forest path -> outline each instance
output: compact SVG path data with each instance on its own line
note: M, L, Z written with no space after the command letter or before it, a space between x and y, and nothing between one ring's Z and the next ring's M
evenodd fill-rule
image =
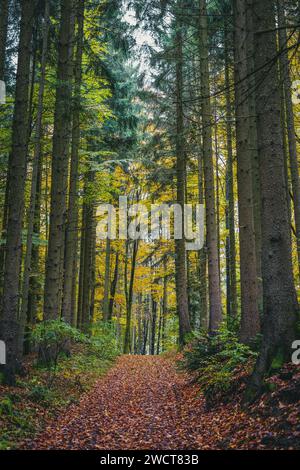
M187 383L187 378L185 374L178 373L173 362L160 356L125 356L119 358L114 366L105 377L99 380L93 390L83 396L78 404L72 405L60 419L53 422L31 443L30 447L36 449L177 449L199 447L194 439L195 433L195 425L190 418L195 409L190 402L185 403L184 394ZM200 397L194 397L198 402Z
M255 436L264 434L268 428L267 419L264 424L242 411L237 401L230 405L225 406L221 405L208 410L205 405L205 400L199 392L199 385L192 382L186 374L177 371L174 360L159 356L132 356L126 355L120 357L107 375L99 380L91 391L83 395L79 403L70 406L63 415L49 424L46 429L31 442L23 447L33 449L69 449L76 450L83 449L120 450L146 449L163 450L243 448L259 447Z

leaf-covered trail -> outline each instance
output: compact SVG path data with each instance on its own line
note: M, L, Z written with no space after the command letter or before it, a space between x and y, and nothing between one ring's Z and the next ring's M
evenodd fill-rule
M191 385L187 376L177 372L173 362L162 357L154 356L121 356L106 377L100 379L92 391L82 396L79 404L72 405L60 419L53 422L35 440L23 447L34 449L154 449L207 449L227 447L244 447L237 444L236 438L248 448L252 438L248 434L251 421L250 417L241 412L239 407L234 406L229 411L221 407L212 411L205 410L204 400L199 394L199 388L195 385ZM253 434L253 443L257 440Z

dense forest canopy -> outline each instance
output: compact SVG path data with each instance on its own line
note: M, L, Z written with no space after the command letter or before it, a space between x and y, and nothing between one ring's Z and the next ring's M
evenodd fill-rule
M300 282L300 209L299 140L300 117L299 34L300 9L298 0L0 0L0 77L3 93L0 109L0 200L1 209L0 280L1 306L0 337L6 344L6 364L0 367L5 382L13 384L27 354L39 348L29 337L41 326L55 330L64 326L93 337L99 325L106 325L124 354L157 355L175 347L181 348L202 338L233 335L237 343L260 351L244 398L251 400L260 393L264 377L275 360L291 361L293 343L298 334ZM149 210L154 205L180 205L179 223L186 221L185 205L205 206L204 244L188 251L185 235L176 237L171 223L170 237L148 235L145 239L99 237L100 207L110 203L119 218L121 197L127 197L128 208L140 203ZM134 222L138 232L144 223L138 210L128 214L128 224ZM49 347L43 360L53 360L53 348Z

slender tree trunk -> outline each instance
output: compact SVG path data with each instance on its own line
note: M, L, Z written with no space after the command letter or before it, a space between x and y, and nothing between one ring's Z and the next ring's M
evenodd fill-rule
M162 331L161 335L162 351L166 351L166 318L168 310L168 289L167 268L167 260L165 256L164 261L164 270L163 287L163 291L162 312Z
M0 80L4 81L5 69L6 46L7 42L8 23L9 5L8 0L0 0Z
M94 319L95 307L95 291L96 285L95 281L96 271L96 211L95 207L94 207L92 219L91 234L92 232L91 241L91 258L90 281L90 308L89 306L90 317L89 328L93 323Z
M142 355L146 355L147 345L148 335L149 323L149 319L147 318L144 319L143 337L143 342Z
M159 319L158 330L157 341L156 354L159 355L161 350L161 338L162 330L163 316L162 303L160 303L160 308Z
M280 115L280 101L278 71L276 60L277 50L275 20L275 5L273 0L258 1L254 0L252 7L254 30L254 37L256 79L256 102L259 157L262 205L262 263L264 318L262 347L247 392L247 399L252 398L261 390L263 377L269 368L275 355L280 351L286 358L290 358L292 342L295 338L295 329L298 311L298 305L294 285L291 252L290 222L288 218L288 212L284 172L284 156Z
M86 217L87 207L84 201L82 209L81 222L80 252L80 258L79 279L78 296L77 319L77 328L82 329L83 311L82 307L83 307L82 301L83 299L83 291L84 269L84 262L85 244L86 228L85 230L86 224ZM85 183L86 186L86 180Z
M77 264L78 224L78 185L79 175L78 171L79 163L80 133L80 117L81 95L82 69L83 42L84 38L84 12L85 0L77 0L77 23L78 27L76 52L74 72L75 78L74 103L72 130L71 161L70 171L69 194L66 231L65 238L65 248L63 298L62 316L68 323L72 323L72 317L75 313L72 310L75 304L74 293L74 283L76 283Z
M233 155L232 132L232 107L230 91L230 74L229 69L230 65L229 46L229 34L226 26L224 39L225 69L226 108L226 127L227 149L226 176L226 229L228 230L228 234L226 238L226 256L227 264L226 268L227 272L227 314L229 318L237 318L237 301L236 278L236 253L235 230L234 188L233 167Z
M216 177L215 175L216 186L215 184L216 190L216 218L217 236L218 258L219 284L221 285L221 279L220 256L220 189L219 166L219 154L218 131L218 126L217 105L217 101L215 96L214 109L214 139L215 161L215 171Z
M207 294L207 257L206 248L204 247L199 251L198 266L199 271L200 293L200 328L207 330L209 323L208 315ZM199 204L204 204L204 199L203 176L203 154L202 149L198 153L198 194Z
M44 303L44 316L46 320L59 318L61 313L62 301L62 283L64 252L65 227L66 217L66 202L69 160L70 127L71 113L71 86L72 44L74 24L73 17L73 0L62 0L61 5L61 18L59 38L59 51L55 110L53 140L52 172L51 195L50 222L48 250L47 256L45 278Z
M292 186L293 202L295 226L297 248L298 260L298 274L300 277L300 182L298 161L297 150L297 146L294 115L292 97L292 84L290 74L288 53L286 49L288 45L284 4L278 1L277 4L278 11L279 41L280 50L282 51L280 56L281 60L281 65L283 72L283 81L285 102L285 106L287 130L291 179Z
M83 228L84 232L83 256L81 269L82 271L82 289L81 298L82 304L79 310L81 313L81 326L84 332L88 332L92 320L93 300L94 276L95 235L95 207L93 202L87 201L89 202L85 202L85 215ZM88 188L94 181L96 172L89 170L86 176L87 186Z
M206 0L199 0L200 9L199 26L199 42L200 64L200 85L202 101L201 103L202 109L203 142L204 164L205 194L207 235L208 263L209 289L209 303L210 315L209 328L211 332L216 332L218 329L222 320L222 316L221 299L218 252L218 242L216 216L214 178L212 143L212 117L210 95L210 83L209 72L208 49L207 15L206 4Z
M2 220L1 235L1 240L6 240L7 223L8 213L8 205L9 187L10 175L9 173L11 165L11 152L8 157L8 167L6 176L6 180L4 200ZM0 294L3 295L4 272L5 260L5 244L1 244L0 247Z
M111 261L111 242L109 237L107 237L106 242L105 264L105 270L104 289L103 310L103 317L104 321L108 321L109 319L109 315L110 287L110 283Z
M247 90L246 95L249 108L248 123L249 121L249 149L251 156L252 186L253 214L255 241L256 262L257 284L257 302L260 316L262 314L263 308L262 275L261 256L262 258L261 221L261 200L260 187L259 164L258 157L257 134L256 108L255 101L255 75L254 58L255 52L254 47L253 24L251 10L251 4L252 0L246 0L246 26L247 34L246 38L247 71L248 75L247 82Z
M142 332L142 312L143 300L142 295L140 292L138 295L138 299L137 318L137 336L136 353L140 355L142 352L142 339L143 341Z
M8 202L8 216L5 259L2 313L1 320L1 336L6 344L6 364L3 368L5 380L9 383L14 383L16 366L17 338L19 332L18 317L19 289L19 282L21 270L21 255L22 243L21 238L24 207L24 197L26 173L28 137L28 104L31 46L33 18L35 3L31 0L23 0L21 6L21 15L20 38L18 52L18 60L14 112L12 128L12 148L8 171L9 179Z
M131 326L132 305L133 297L133 289L135 276L136 262L139 244L139 240L134 240L133 244L131 269L129 286L124 285L127 292L126 297L127 298L126 305L126 324L125 328L124 347L124 353L128 355L131 351L131 334L130 336ZM126 280L125 283L126 285Z
M34 140L34 150L31 185L30 202L28 213L27 234L26 248L24 264L24 268L22 288L22 299L20 317L20 335L19 349L18 353L21 360L23 351L23 339L26 322L28 307L29 287L31 268L32 252L34 228L35 218L36 198L38 186L38 180L40 167L41 151L42 125L42 120L44 96L48 42L49 28L50 24L49 15L49 2L46 0L45 4L42 51L41 64L41 74L39 82L38 102L37 107L36 128Z
M235 35L234 39L235 47L235 96L237 161L238 183L239 223L240 255L241 308L241 324L240 337L243 342L248 343L255 337L260 330L260 322L257 299L258 293L255 235L254 227L253 204L252 169L249 114L250 112L247 97L247 76L248 72L247 65L246 5L244 0L235 0L234 7L235 29Z
M284 72L283 67L282 60L280 60L279 73L279 78L281 86L280 87L280 92L281 114L281 120L282 136L284 155L284 169L286 189L286 196L289 215L289 220L292 221L291 200L291 193L292 195L291 187L289 179L289 175L288 160L289 162L288 153L288 147L286 131L286 116L285 109L284 86Z
M118 281L119 269L119 253L116 253L115 263L115 267L113 279L111 285L110 295L109 308L109 321L113 320L112 319L114 306L115 295Z
M94 209L91 205L87 209L85 231L86 229L84 251L83 282L82 307L82 327L83 331L88 332L91 322L91 310L92 303L93 275L93 239Z
M31 264L31 275L29 279L28 305L27 312L27 321L28 325L32 325L36 323L37 317L38 302L42 296L41 289L41 284L39 280L40 276L40 248L38 244L34 244L32 247ZM41 202L42 180L43 167L42 162L42 155L40 155L38 167L37 178L36 193L34 215L34 223L33 232L38 238L40 235L41 219ZM30 352L31 345L28 336L25 335L25 353Z
M182 45L183 41L182 37L181 22L177 20L176 45L176 117L177 121L176 138L176 165L177 187L177 203L182 207L182 227L184 227L185 182L186 164L185 160L184 139L183 97L182 99L183 86L183 56ZM176 251L175 266L177 309L179 320L179 342L181 346L185 343L186 335L191 332L191 328L189 316L188 303L188 293L186 265L186 250L184 232L180 239L175 240L175 249Z
M151 329L150 348L150 355L155 355L155 348L156 332L157 312L157 303L154 299L152 294L152 300L151 305L152 303L151 320Z

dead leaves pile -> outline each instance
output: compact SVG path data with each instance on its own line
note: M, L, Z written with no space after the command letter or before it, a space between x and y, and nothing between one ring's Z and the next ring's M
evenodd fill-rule
M99 449L103 450L136 449L174 450L179 449L259 449L282 448L300 448L299 436L300 400L290 403L283 390L287 388L286 380L278 378L277 391L262 397L261 401L247 410L242 410L239 393L228 403L208 409L204 398L199 391L199 385L191 382L190 377L177 371L173 360L155 356L122 356L106 376L98 382L92 391L82 396L80 403L69 407L59 420L52 421L35 440L26 442L22 447L29 449ZM289 380L288 387L300 385L300 377Z

